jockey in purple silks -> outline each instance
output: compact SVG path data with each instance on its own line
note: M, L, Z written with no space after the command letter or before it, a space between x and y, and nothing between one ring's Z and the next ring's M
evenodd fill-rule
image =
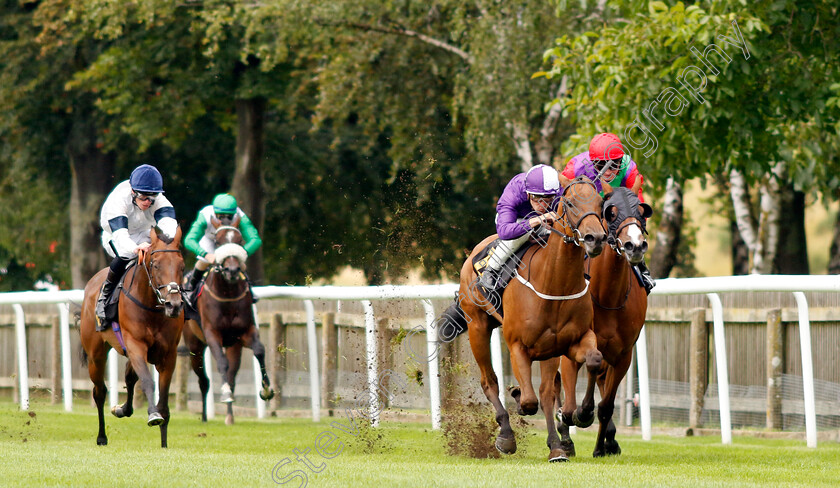
M479 284L489 290L495 289L504 264L529 238L532 230L544 223L551 224L558 216L551 209L552 202L561 190L559 176L557 170L550 166L541 164L533 167L527 172L518 174L512 178L505 188L497 204L496 227L500 242L488 262L486 269L482 275Z

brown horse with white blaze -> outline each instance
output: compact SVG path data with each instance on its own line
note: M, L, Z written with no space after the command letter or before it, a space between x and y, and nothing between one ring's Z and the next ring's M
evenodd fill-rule
M585 362L594 373L600 366L601 358L592 329L592 307L583 271L584 254L597 255L602 251L607 236L599 218L601 201L592 182L583 178L570 183L559 198L562 211L558 219L544 228L549 235L543 246L535 246L527 251L517 269L518 277L507 286L502 299L504 317L500 316L493 305L483 298L477 289L476 275L472 265L473 257L497 236L490 236L477 246L461 268L459 303L467 322L470 344L481 373L481 386L488 400L493 404L500 429L495 445L503 454L516 452L516 444L508 415L499 398L499 383L491 364L490 339L493 329L503 323L503 334L509 348L514 372L522 392L513 391L521 414L534 415L541 403L546 417L548 432L549 461L565 461L554 423L554 378L562 355L568 355L576 361ZM538 399L531 381L531 362L541 360L541 381ZM594 395L594 375L590 392Z
M591 286L590 290L593 304L594 326L599 351L603 354L604 363L597 379L602 399L598 406L599 429L593 456L600 457L607 455L620 454L621 450L615 439L616 429L612 418L618 388L631 363L632 351L644 324L647 305L647 294L634 276L631 267L642 262L648 247L646 239L646 219L652 215L652 209L627 188L617 188L604 200L603 217L609 231L610 249L598 257L590 260ZM567 456L575 456L574 445L569 435L569 425L588 427L591 423L582 425L566 414L566 410L575 410L575 382L580 365L563 357L561 364L561 372L556 374L556 383L561 382L565 392L564 413L557 412L561 420L558 430L562 438L562 445ZM580 407L589 419L595 404L584 401ZM559 402L559 383L556 387Z
M176 366L177 348L184 322L180 285L184 270L184 262L179 247L182 233L179 227L173 240L166 240L152 228L151 233L151 247L139 255L136 264L126 274L123 284L114 293L122 293L118 306L118 319L125 350L112 326L101 332L96 331L97 320L95 316L96 301L108 271L107 267L98 273L86 284L81 312L80 333L91 380L94 384L93 395L99 418L98 445L107 445L103 411L107 389L104 381L107 353L112 348L129 359L125 372L127 399L123 405L112 407L112 413L118 417L130 417L133 413L134 384L139 380L148 402L148 426L160 425L161 447L167 447L167 431L170 415L168 403L170 383ZM159 374L159 401L154 403L154 382L146 362L153 364Z
M243 346L251 349L260 366L262 377L262 388L259 395L264 401L274 397L265 366L265 349L259 338L259 332L254 319L250 284L243 274L248 253L242 248L243 239L238 226L241 218L237 215L229 226L225 226L215 217L210 221L215 229L215 253L217 261L209 270L203 287L196 301L201 323L189 319L183 333L185 342L190 351L192 368L198 377L202 400L202 421L207 421L207 393L211 386L204 367L205 344L210 349L222 378L221 401L227 404L226 425L234 424L233 409L235 382L240 365Z

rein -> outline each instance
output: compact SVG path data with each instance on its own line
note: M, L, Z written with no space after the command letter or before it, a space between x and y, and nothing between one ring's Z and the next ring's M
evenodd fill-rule
M152 275L146 262L146 251L141 251L138 255L136 259L142 266L146 273L149 287L154 291L157 303L154 307L149 307L133 296L129 292L125 287L122 287L123 294L129 298L130 300L141 308L147 311L163 313L163 309L165 302L165 296L174 293L181 293L180 285L173 282L165 285L155 286ZM150 256L158 252L180 252L179 250L171 249L162 249L149 252L148 255ZM129 288L133 284L137 272L137 268L135 268ZM160 291L164 288L166 288L165 294Z
M246 286L243 292L238 296L234 298L227 298L218 296L212 289L206 281L203 289L207 291L216 301L224 303L237 302L241 300L247 296L250 292L250 286ZM211 269L211 273L220 273L219 269L221 269L221 267L217 265ZM245 281L240 279L239 281Z

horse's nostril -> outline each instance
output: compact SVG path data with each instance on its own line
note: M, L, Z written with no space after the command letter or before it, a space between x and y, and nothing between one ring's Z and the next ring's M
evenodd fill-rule
M627 242L624 244L624 248L625 252L632 253L635 248L635 247L632 242Z
M595 239L595 237L591 234L586 234L584 237L584 241L587 243L593 243Z
M641 248L641 249L643 253L647 252L648 248L648 244L646 240L645 242L642 243Z

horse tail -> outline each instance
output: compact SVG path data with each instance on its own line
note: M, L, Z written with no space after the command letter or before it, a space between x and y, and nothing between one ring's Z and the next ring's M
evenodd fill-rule
M460 305L460 302L457 298L454 303L445 310L437 322L440 326L438 333L440 341L445 342L450 342L460 335L467 331L467 325L469 321L465 313Z
M73 315L75 327L81 331L80 327L81 317L81 308L80 304L75 303L71 302L75 309L73 312ZM85 367L88 365L88 356L85 350L81 341L80 342L78 348L79 357L81 362L81 365Z
M87 367L88 365L88 356L82 344L80 344L78 348L80 360L83 367Z

